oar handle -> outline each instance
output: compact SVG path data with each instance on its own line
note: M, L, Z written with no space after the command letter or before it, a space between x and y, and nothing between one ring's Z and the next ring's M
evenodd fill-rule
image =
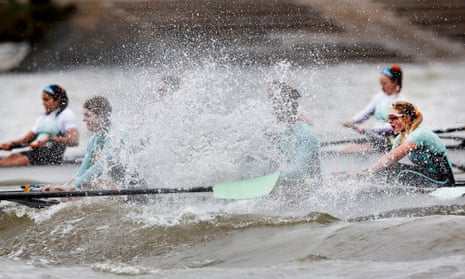
M22 199L45 198L81 197L102 196L127 195L159 194L180 193L213 192L213 187L195 187L191 188L156 188L134 189L106 190L98 190L76 191L47 192L0 192L0 200L13 200Z

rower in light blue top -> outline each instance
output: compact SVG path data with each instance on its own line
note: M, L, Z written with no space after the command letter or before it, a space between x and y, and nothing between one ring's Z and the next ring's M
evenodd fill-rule
M434 134L431 130L420 126L411 132L405 139L405 141L409 141L414 143L418 148L412 151L408 155L409 160L414 164L423 166L426 171L433 174L438 174L440 171L436 164L438 155L442 157L447 155L447 150L444 144L441 140L438 135ZM394 149L401 145L400 141L402 136L399 135L395 140L393 145L393 149Z
M107 99L101 96L97 96L89 99L84 103L83 116L83 120L86 124L88 130L94 133L89 140L86 149L86 154L77 173L73 179L64 185L47 185L41 190L48 191L66 191L80 189L100 188L104 185L115 189L123 180L125 173L124 169L119 163L114 160L110 150L110 146L120 146L120 143L112 139L110 135L111 122L110 119L112 108Z
M287 162L282 172L281 177L288 180L301 180L313 183L321 180L320 142L313 129L310 119L303 114L298 112L298 104L297 100L301 97L300 93L285 82L274 81L269 90L269 98L271 99L273 107L273 113L276 117L277 121L286 125L286 129L276 137L276 143L279 149L285 157Z
M277 143L281 151L285 154L289 161L287 167L282 172L283 177L298 179L303 177L307 178L314 177L312 178L320 177L320 142L314 132L313 127L301 121L297 121L291 129L284 132L277 137Z
M105 169L115 170L120 168L119 164L113 160L113 156L109 150L112 145L111 140L106 131L99 131L92 135L87 144L86 153L78 171L75 176L73 183L77 188L82 188L93 183L93 181L102 175ZM113 180L113 182L121 181L122 179L120 171L112 171L109 178Z
M446 148L437 135L430 130L420 126L423 119L421 112L412 104L407 102L396 102L392 106L388 115L388 120L394 130L398 135L395 140L391 151L382 157L370 168L365 172L378 176L385 176L388 182L414 186L425 187L451 186L455 184L455 181L451 165ZM398 162L406 155L413 165L400 163Z
M382 151L390 150L391 144L389 137L393 134L392 126L387 122L387 115L392 104L397 101L401 101L405 100L402 94L401 96L402 82L402 70L396 63L389 68L385 68L381 72L379 80L382 91L372 97L371 101L359 112L350 119L342 122L343 126L348 127L354 127L354 125L362 123L370 118L370 116L374 116L375 120L375 124L371 127L359 126L356 128L358 132L365 135L368 141L368 144L355 144L347 147L342 151L349 152L359 152L375 150Z

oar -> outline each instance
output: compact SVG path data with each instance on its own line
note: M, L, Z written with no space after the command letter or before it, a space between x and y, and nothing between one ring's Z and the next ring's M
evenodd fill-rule
M442 187L430 192L430 196L431 195L439 199L456 199L464 196L465 194L465 181L455 181L457 182L453 185L455 186L447 187Z
M465 149L465 144L461 144L463 143L456 145L446 145L446 148L449 150L461 150Z
M460 131L464 131L465 129L465 127L455 127L457 128L453 128L441 129L433 130L434 133L442 134L443 133L450 133Z
M336 145L350 143L359 143L359 144L368 142L368 139L366 138L356 138L352 139L349 139L333 141L326 142L322 142L321 145L322 146Z
M359 144L363 144L368 142L368 138L364 137L360 138L358 138L341 140L326 142L321 143L321 146L336 145L341 144L352 143ZM361 133L359 132L359 128L357 125L354 125L346 127L349 128L357 132L357 133Z
M448 139L452 140L461 141L465 140L465 137L453 136L438 136L442 139Z
M60 201L56 200L51 200L33 199L19 199L15 200L10 200L8 201L13 202L24 205L31 208L39 208L39 209L48 207L54 205L56 205L60 203Z
M12 201L21 200L47 198L80 197L107 196L126 195L139 195L158 194L181 193L213 192L213 197L221 199L249 199L267 195L272 191L280 175L280 171L269 175L255 178L215 184L214 186L204 187L182 188L156 188L134 189L106 190L73 191L51 192L0 192L0 200L8 200Z
M450 163L452 164L452 167L454 167L458 169L458 170L465 171L465 165L459 165L454 163Z

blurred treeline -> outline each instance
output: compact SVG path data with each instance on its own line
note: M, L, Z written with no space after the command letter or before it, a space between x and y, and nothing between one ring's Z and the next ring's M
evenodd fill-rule
M59 5L50 0L0 0L0 42L11 41L15 42L22 41L27 41L31 43L37 43L58 23L66 19L76 11L76 6L73 4Z

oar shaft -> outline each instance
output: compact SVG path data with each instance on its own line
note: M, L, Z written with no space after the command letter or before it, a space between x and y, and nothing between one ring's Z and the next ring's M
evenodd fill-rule
M453 163L452 162L452 166L462 171L465 171L465 165L460 165Z
M457 128L453 128L443 129L433 130L434 133L439 133L437 134L446 133L450 133L460 131L465 131L465 127L455 127Z
M135 189L107 190L99 190L77 191L48 192L0 192L0 200L30 199L37 198L52 198L75 197L107 196L126 195L160 194L179 193L211 192L213 191L213 187L195 187L191 188L157 188Z
M438 136L442 139L447 139L460 141L465 140L465 137L453 136Z
M323 142L322 141L321 146L338 145L340 144L355 143L367 143L368 140L365 138L357 138L355 139L348 139L333 141L327 142Z

